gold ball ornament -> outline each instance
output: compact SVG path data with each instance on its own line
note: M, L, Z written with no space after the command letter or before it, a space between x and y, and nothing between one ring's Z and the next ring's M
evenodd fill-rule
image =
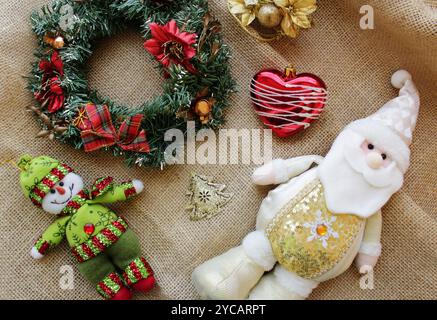
M59 36L55 38L52 45L53 47L53 48L57 49L61 49L64 45L65 44L64 41L63 37Z
M195 105L195 113L199 116L199 120L200 120L202 124L207 124L210 118L210 114L212 107L212 103L209 101L205 99L200 99L202 100L198 100Z
M273 4L268 4L261 6L261 7L258 11L256 17L261 25L267 28L273 28L277 26L281 23L282 17L282 15L279 9Z
M198 113L200 115L205 115L209 114L211 107L209 101L202 99L203 100L199 100L196 104L196 113Z

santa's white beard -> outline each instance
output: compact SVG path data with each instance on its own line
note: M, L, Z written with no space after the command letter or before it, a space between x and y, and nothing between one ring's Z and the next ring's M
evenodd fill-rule
M396 165L394 161L387 166L379 169L372 169L367 165L364 153L360 147L365 138L349 129L345 129L338 137L335 141L331 149L318 169L319 178L324 187L326 202L328 209L334 213L339 214L354 214L364 218L368 217L380 210L395 192L399 190L403 182L403 175Z

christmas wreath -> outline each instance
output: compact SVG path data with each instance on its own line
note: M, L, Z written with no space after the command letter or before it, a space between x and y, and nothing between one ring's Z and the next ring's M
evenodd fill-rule
M228 104L228 97L234 91L235 83L230 74L228 60L230 56L229 48L222 41L220 23L209 14L207 0L92 0L55 0L38 11L31 14L32 27L39 40L39 46L35 54L37 58L29 78L29 87L38 104L29 108L36 116L43 128L36 136L59 140L89 152L100 149L111 150L115 156L124 155L128 165L163 166L165 149L171 142L164 141L164 133L169 129L180 129L185 133L187 129L186 122L192 119L196 124L196 130L202 127L217 128L223 121L223 110ZM144 47L159 66L163 76L163 94L134 108L118 104L89 89L86 77L86 62L92 53L92 44L98 38L109 37L125 28L129 23L139 28L145 39Z

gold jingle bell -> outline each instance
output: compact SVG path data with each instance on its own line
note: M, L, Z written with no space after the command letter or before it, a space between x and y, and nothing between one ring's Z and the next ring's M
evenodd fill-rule
M46 35L43 37L43 41L57 50L63 48L65 44L64 40L62 36L58 36L54 38L48 35Z
M63 48L65 43L64 42L64 41L63 37L59 36L57 36L54 40L52 45L54 49L59 49Z

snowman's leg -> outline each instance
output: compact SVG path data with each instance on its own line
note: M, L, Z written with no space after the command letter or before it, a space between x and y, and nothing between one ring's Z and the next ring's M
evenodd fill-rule
M128 288L124 286L122 276L117 272L115 267L109 258L105 253L100 253L100 254L89 260L83 262L78 265L78 268L81 274L89 281L95 285L98 292L104 299L121 300L127 300L131 298L131 294Z
M141 252L140 245L137 237L131 229L127 229L125 233L120 237L118 241L108 248L107 248L106 252L117 267L123 270L123 276L128 286L138 291L146 292L152 289L155 284L155 280L153 272L150 266L144 257L142 257Z
M270 273L262 278L255 288L250 292L249 299L252 300L301 300L307 298L312 291L318 284L318 282L303 278L294 273L288 271L278 264L272 273Z
M276 262L271 247L270 243L263 231L256 231L247 235L243 241L242 245L231 249L225 253L210 260L197 267L193 272L192 279L195 286L202 298L219 299L243 299L247 297L250 290L259 280L265 272L271 270Z

